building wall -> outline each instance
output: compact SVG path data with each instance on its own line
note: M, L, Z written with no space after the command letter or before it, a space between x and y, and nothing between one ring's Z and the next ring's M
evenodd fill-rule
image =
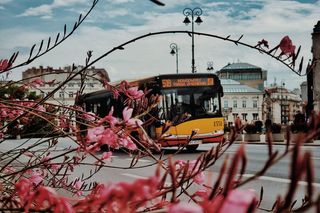
M320 112L320 67L320 21L318 21L313 30L312 37L313 43L312 47L313 59L315 63L315 66L313 70L313 92L314 106L314 110L318 112Z
M30 91L34 91L38 95L45 96L53 90L60 84L67 79L67 77L82 69L84 67L78 66L77 68L73 73L70 66L62 68L56 69L49 67L45 68L40 66L39 68L32 68L27 70L22 73L23 78L25 83L31 82L40 77L44 82L49 82L54 80L55 85L49 85L47 84L30 89ZM66 84L51 97L47 102L54 104L62 104L68 106L74 105L76 94L79 89L81 85L81 77L82 76L78 75ZM86 70L87 76L84 82L85 86L83 93L88 93L100 90L104 88L102 84L99 80L98 72L106 76L106 80L109 81L108 75L105 69L97 69L94 67L92 67ZM88 77L93 76L95 77Z
M302 100L300 96L289 91L285 88L279 87L274 87L272 88L268 88L265 90L269 93L266 93L264 98L263 105L263 119L265 120L268 118L272 120L272 122L276 123L289 124L293 122L294 118L295 115L299 112L303 112L303 104Z
M225 119L227 123L232 124L234 121L236 116L240 116L240 118L244 121L245 119L249 123L251 123L257 120L261 120L262 118L262 110L263 94L261 93L224 93L224 97L222 97L222 109ZM235 105L236 102L236 107Z

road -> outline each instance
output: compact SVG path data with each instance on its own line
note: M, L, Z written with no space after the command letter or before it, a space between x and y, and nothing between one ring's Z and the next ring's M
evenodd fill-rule
M289 176L290 160L291 156L287 156L269 170L261 177L259 179L242 186L242 188L251 188L257 191L258 195L262 186L264 189L264 198L261 206L265 208L271 208L278 194L284 196L288 189L288 184L290 183ZM138 178L145 178L154 174L156 166L152 166L132 169L103 168L92 178L90 180L104 183L119 182L124 181L131 182ZM245 178L252 176L255 172L261 169L268 156L268 150L266 144L246 144L245 152L246 152L248 159L247 168L244 177ZM315 170L314 188L318 193L320 190L320 146L303 146L302 150L311 152ZM120 167L129 167L132 159L127 153L119 151L113 153L112 160L106 165ZM173 156L174 160L194 160L202 153L212 148L212 145L201 145L196 152L191 153L184 151L183 152ZM213 185L214 179L218 173L223 160L223 158L216 162L216 164L205 171L206 177L208 177L207 183ZM76 168L72 178L80 177L82 173L89 174L89 171L94 167L83 165L77 168ZM0 144L0 150L2 151L10 149L20 143L22 142L18 140L12 140L10 143ZM296 194L296 199L301 200L304 196L306 182L300 181L298 191ZM148 157L140 160L137 165L139 167L154 163L154 160ZM235 144L230 147L226 153L231 158L239 147L239 144ZM70 146L70 142L62 138L58 144L61 148ZM176 149L174 148L165 149L164 159L165 158L175 153ZM281 153L285 150L285 145L274 145L273 148ZM87 162L92 162L95 160L91 157L87 157ZM193 190L197 189L195 186Z

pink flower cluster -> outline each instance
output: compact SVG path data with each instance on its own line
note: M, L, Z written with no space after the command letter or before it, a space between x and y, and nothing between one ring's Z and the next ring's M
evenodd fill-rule
M131 183L119 182L121 183L104 185L102 184L98 185L88 196L79 202L75 206L75 210L78 212L117 212L121 213L123 212L130 213L137 212L137 208L143 207L154 198L159 189L159 175L157 175L150 177L146 179L139 179Z
M18 101L10 101L17 106L10 106L3 104L0 103L0 110L1 108L0 117L0 121L9 120L11 120L21 115L25 112L24 108L34 108L34 107L37 103L33 101L22 101L16 100ZM44 106L40 105L37 107L37 111L40 112L45 112L46 110Z
M7 59L1 59L0 62L0 72L2 72L10 68L9 60Z
M54 212L62 212L71 213L75 212L71 205L66 198L59 196L53 189L49 187L41 186L35 188L32 182L28 179L22 178L15 184L15 188L18 199L15 200L20 204L20 206L24 208L25 212L29 212L29 210L36 210L50 209L54 209Z
M209 199L209 191L196 194L201 195L202 201L199 202L199 205L192 203L181 202L170 206L168 213L228 213L235 212L240 213L253 212L256 208L257 200L257 196L253 190L234 189L229 192L226 197L219 195L213 199Z
M294 56L295 52L295 44L294 46L290 38L288 37L290 36L285 36L280 42L279 47L282 52L282 54L284 54L290 56Z
M177 169L185 168L183 167L188 167L188 175L193 175L199 170L200 162L196 160L193 160L189 162L187 161L181 160L179 160L175 162ZM202 171L194 176L193 177L194 182L198 184L200 184L204 183L205 177Z
M89 145L89 150L97 150L102 145L108 145L109 147L117 149L123 147L128 149L133 150L137 149L137 147L130 137L131 131L137 128L142 125L142 121L136 118L132 118L133 109L126 107L123 111L123 122L117 118L112 116L113 110L110 111L108 115L103 118L98 122L99 126L87 129L87 142L90 146ZM109 127L102 126L106 121L109 125ZM122 126L125 128L120 130L116 126Z

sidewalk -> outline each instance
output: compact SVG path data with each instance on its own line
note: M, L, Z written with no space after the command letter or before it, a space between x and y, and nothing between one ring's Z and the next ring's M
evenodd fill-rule
M260 141L252 142L246 142L249 144L266 144L265 138L265 134L261 134L260 137ZM304 143L303 146L320 146L320 140L315 140L311 143ZM285 142L273 142L273 144L278 145L286 145L286 140L283 141ZM245 141L243 140L241 141L235 141L235 143L242 143Z

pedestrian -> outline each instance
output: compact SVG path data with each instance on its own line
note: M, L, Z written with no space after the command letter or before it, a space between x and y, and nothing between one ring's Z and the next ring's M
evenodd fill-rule
M237 133L241 133L242 127L242 122L239 116L237 116L234 122L234 125Z
M265 120L265 131L267 132L271 131L272 122L273 121L269 118Z

